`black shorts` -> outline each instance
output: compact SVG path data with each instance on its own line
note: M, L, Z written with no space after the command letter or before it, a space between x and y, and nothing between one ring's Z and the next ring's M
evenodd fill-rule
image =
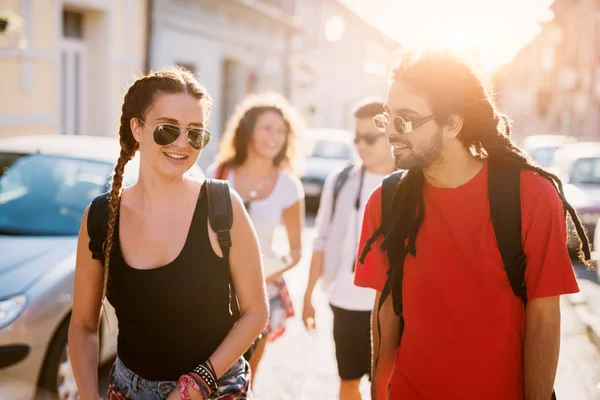
M365 375L370 375L371 359L371 311L355 311L343 309L331 305L333 312L333 333L336 349L336 356L339 375L342 380L355 380L360 379Z

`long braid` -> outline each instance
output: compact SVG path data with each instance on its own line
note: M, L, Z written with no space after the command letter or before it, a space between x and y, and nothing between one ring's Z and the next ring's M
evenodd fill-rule
M123 176L125 166L134 156L139 146L134 138L130 128L130 118L126 115L125 110L126 104L128 104L127 100L131 97L135 90L137 82L130 89L126 95L123 107L123 113L121 117L119 133L121 147L120 156L115 167L112 182L111 191L109 199L109 211L107 225L107 234L104 247L104 259L103 284L102 299L106 297L109 273L110 256L112 251L116 220L119 208L122 190Z
M137 79L131 86L124 97L120 122L119 134L121 150L120 155L114 170L112 185L109 201L109 212L107 224L107 233L103 250L104 259L103 264L103 281L102 298L106 298L109 276L110 255L112 251L116 222L120 204L122 190L124 167L132 159L139 148L139 144L134 137L130 125L132 118L143 119L158 93L184 93L192 96L203 104L205 113L208 119L212 101L206 90L189 71L179 67L172 67L155 72Z
M111 193L110 194L109 213L107 225L107 235L104 248L104 268L103 285L102 298L106 296L108 281L108 276L110 257L113 246L113 241L117 215L120 203L124 168L126 164L132 157L136 153L128 154L122 149L114 171Z

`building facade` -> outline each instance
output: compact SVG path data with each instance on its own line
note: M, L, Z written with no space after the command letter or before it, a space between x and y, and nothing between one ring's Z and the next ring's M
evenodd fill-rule
M502 108L514 119L515 131L523 136L538 134L563 134L586 139L599 140L600 135L600 7L597 2L586 0L577 1L557 0L552 7L555 16L553 21L545 24L540 34L526 47L522 50L512 63L504 68L499 75L499 89Z
M271 90L289 96L291 89L288 63L290 39L294 32L293 15L293 0L154 0L152 7L150 65L154 69L175 65L183 66L195 73L214 99L214 106L208 127L213 135L213 139L200 158L199 165L205 166L211 163L218 149L218 143L229 117L238 103L249 93Z
M341 1L337 0L303 0L296 3L296 19L300 32L295 36L293 60L293 101L307 121L309 126L323 128L350 128L353 122L351 107L364 96L378 96L384 98L389 84L389 66L394 52L400 45L369 24Z
M147 41L147 0L2 0L0 12L9 12L20 16L22 20L22 41L0 38L0 70L2 93L0 100L0 136L44 133L67 134L116 135L123 93L135 76L145 69Z

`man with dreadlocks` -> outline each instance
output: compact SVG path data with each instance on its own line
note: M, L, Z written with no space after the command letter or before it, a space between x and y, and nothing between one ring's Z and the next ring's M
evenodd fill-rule
M569 212L583 244L582 259L589 260L589 246L580 222L572 207L566 202L559 179L530 162L509 139L508 119L498 113L482 82L466 63L444 52L427 52L418 57L408 55L402 58L394 70L394 78L388 92L384 113L375 118L375 123L392 145L397 167L407 171L395 187L390 204L381 201L387 194L379 187L373 192L366 205L356 266L355 285L377 289L373 317L373 399L460 399L551 400L558 359L560 336L559 295L579 291L566 247L565 213ZM505 213L496 219L497 207L490 207L490 203L505 192L517 192L518 220L516 245L525 256L506 260L501 249L507 234L497 235L503 219L510 220L512 216ZM516 187L509 187L492 177L510 170L516 170ZM513 286L512 273L523 270L521 288ZM389 207L390 218L382 218L383 207Z

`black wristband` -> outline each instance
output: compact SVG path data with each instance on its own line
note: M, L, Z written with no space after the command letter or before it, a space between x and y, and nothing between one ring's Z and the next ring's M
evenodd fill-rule
M214 391L218 389L217 378L213 371L211 371L211 368L206 365L206 361L205 363L201 364L194 369L194 372L198 374L207 384L210 388Z

